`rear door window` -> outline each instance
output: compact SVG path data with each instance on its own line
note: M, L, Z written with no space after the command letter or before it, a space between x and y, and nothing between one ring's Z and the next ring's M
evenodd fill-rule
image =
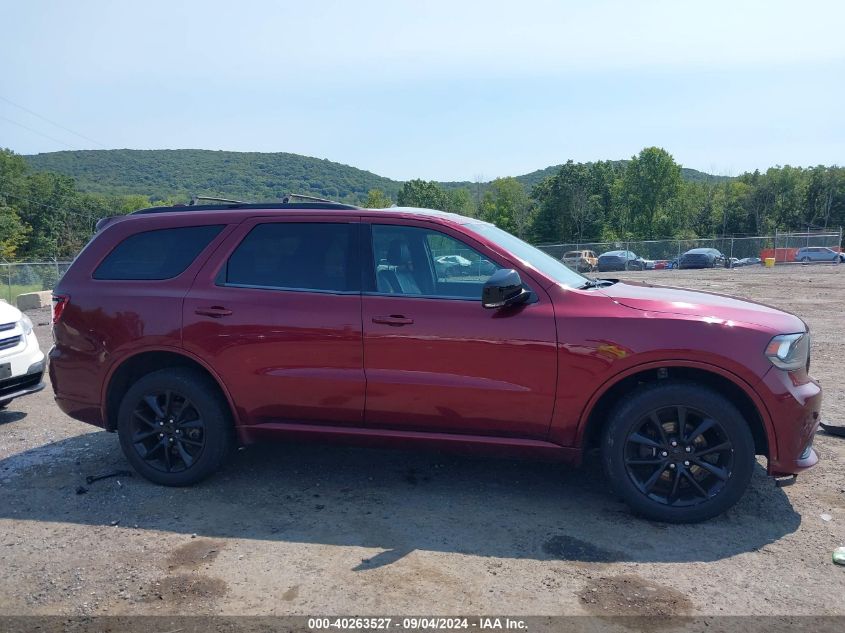
M161 229L137 233L126 238L116 246L94 271L93 278L100 280L162 280L174 278L186 270L199 254L220 232L225 225L206 225L198 226Z
M361 274L358 259L358 223L310 223L276 222L259 224L252 229L234 251L218 277L218 282L222 285L289 290L333 292L340 293L360 291Z

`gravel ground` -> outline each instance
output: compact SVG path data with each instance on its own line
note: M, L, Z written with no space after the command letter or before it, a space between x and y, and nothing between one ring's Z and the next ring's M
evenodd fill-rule
M711 522L693 526L667 526L634 518L608 491L595 465L576 471L552 464L461 457L429 452L381 451L317 445L272 445L239 450L222 473L191 489L167 489L126 475L87 484L84 476L128 468L115 437L63 416L48 390L15 402L0 419L0 614L120 615L137 614L460 614L733 614L845 614L845 569L831 564L831 550L845 543L845 440L819 432L816 443L822 462L791 487L778 490L759 468L748 492L735 508ZM628 273L626 277L744 296L794 311L808 322L813 332L813 372L825 387L824 419L845 425L845 385L842 378L845 266L820 266ZM45 351L50 344L47 310L31 313Z

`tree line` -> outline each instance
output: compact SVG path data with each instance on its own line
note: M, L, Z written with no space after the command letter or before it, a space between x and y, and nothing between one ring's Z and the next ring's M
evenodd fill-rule
M375 187L348 200L370 208L385 208L395 205L431 208L481 218L535 243L611 241L665 238L690 239L720 235L764 235L779 230L804 230L809 227L835 230L845 224L845 168L820 166L809 168L784 166L728 178L706 177L698 172L693 180L663 148L649 147L627 161L569 162L556 168L543 170L544 177L526 187L524 178L502 177L487 183L468 183L458 186L416 179L387 190ZM153 205L187 202L183 191L168 194L109 193L82 191L73 177L50 171L36 170L21 156L0 148L0 259L73 258L85 244L99 218L126 213Z
M141 195L110 195L86 193L79 190L73 178L53 172L33 171L22 157L9 150L0 149L0 260L20 259L35 260L74 257L88 241L99 218L128 213L151 205L149 198Z
M682 177L682 169L668 152L660 148L649 146L627 161L568 162L528 190L515 178L500 178L489 183L482 195L474 198L469 189L446 191L435 182L414 180L404 184L397 197L399 206L424 206L481 218L533 242L597 242L670 238L690 239L729 235L765 235L780 231L800 231L817 228L835 230L845 224L845 168L820 166L809 168L785 166L747 173L734 178L690 180ZM388 207L390 201L379 191L371 191L369 201Z

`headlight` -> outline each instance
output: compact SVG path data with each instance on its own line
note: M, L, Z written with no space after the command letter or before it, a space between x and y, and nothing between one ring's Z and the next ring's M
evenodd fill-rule
M30 319L27 315L23 314L21 319L18 322L25 335L29 335L33 329L33 325Z
M775 366L781 369L792 371L805 367L808 360L810 344L809 333L796 333L776 336L771 340L766 349L766 355Z

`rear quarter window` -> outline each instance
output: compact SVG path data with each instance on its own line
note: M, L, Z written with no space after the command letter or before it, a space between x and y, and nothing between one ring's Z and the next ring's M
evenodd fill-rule
M118 244L100 264L93 273L93 278L101 280L162 280L174 278L186 270L199 254L223 229L224 225L206 225L152 230L131 235Z

